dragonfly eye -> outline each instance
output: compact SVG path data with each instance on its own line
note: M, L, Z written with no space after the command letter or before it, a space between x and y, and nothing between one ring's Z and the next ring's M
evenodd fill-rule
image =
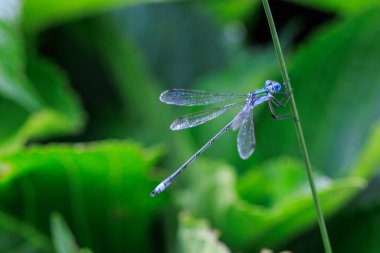
M275 82L274 85L274 89L276 92L281 90L281 84L277 82Z
M267 80L265 83L265 88L268 88L272 83L272 81L271 80Z

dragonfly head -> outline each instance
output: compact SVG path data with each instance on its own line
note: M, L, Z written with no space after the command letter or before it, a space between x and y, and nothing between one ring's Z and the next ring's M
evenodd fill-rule
M274 93L280 91L282 87L281 88L281 84L275 81L269 80L268 79L265 83L265 87L269 92Z

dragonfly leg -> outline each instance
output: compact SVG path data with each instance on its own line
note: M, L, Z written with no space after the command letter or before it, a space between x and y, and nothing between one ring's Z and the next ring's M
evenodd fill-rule
M274 102L276 107L282 106L280 107L285 107L289 101L290 97L290 96L292 92L275 92L284 96L279 100L275 97L274 96L272 97L273 101Z
M291 113L287 113L285 114L279 115L276 113L274 108L273 107L273 106L278 107L278 103L277 106L274 101L270 100L268 102L271 114L274 119L278 120L282 120L289 119L292 115Z

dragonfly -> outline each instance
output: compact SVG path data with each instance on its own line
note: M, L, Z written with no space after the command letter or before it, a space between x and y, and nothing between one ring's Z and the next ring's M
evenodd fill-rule
M239 130L237 138L237 147L240 157L245 160L251 156L256 146L253 117L253 109L260 104L268 102L270 111L273 118L279 120L289 118L290 113L280 115L276 113L275 108L281 107L285 107L289 100L290 96L290 92L281 92L282 87L280 83L272 80L266 80L264 87L245 94L221 93L197 90L177 89L166 90L160 95L160 99L163 103L180 106L200 106L224 103L222 106L185 115L176 119L170 126L170 130L181 130L197 126L216 118L236 107L241 106L240 110L232 120L225 126L201 148L195 153L180 167L172 174L159 184L150 194L151 198L165 190L186 168L221 136L231 128L233 131Z

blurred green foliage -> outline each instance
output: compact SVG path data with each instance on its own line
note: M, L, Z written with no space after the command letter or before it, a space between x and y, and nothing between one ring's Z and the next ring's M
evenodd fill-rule
M278 79L279 73L276 58L271 43L261 44L247 40L251 34L270 34L266 27L255 33L262 14L260 1L168 1L164 3L149 1L89 1L3 0L0 7L0 172L0 252L259 252L264 248L302 252L323 252L311 196L300 156L292 121L273 121L265 105L254 111L257 148L252 158L244 162L238 157L236 149L236 133L228 132L167 191L152 200L148 195L155 185L216 133L234 113L196 128L172 134L167 127L175 117L193 111L193 108L172 108L159 102L158 96L165 88L180 87L244 93L260 87L266 79ZM322 206L327 219L334 252L379 252L379 181L380 106L378 96L380 92L380 11L378 1L310 1L272 1L272 6L305 6L334 15L321 26L315 26L301 42L293 38L302 27L279 23L284 31L282 35L295 96L316 176ZM286 20L296 20L300 12ZM274 12L275 22L277 16L285 13Z

